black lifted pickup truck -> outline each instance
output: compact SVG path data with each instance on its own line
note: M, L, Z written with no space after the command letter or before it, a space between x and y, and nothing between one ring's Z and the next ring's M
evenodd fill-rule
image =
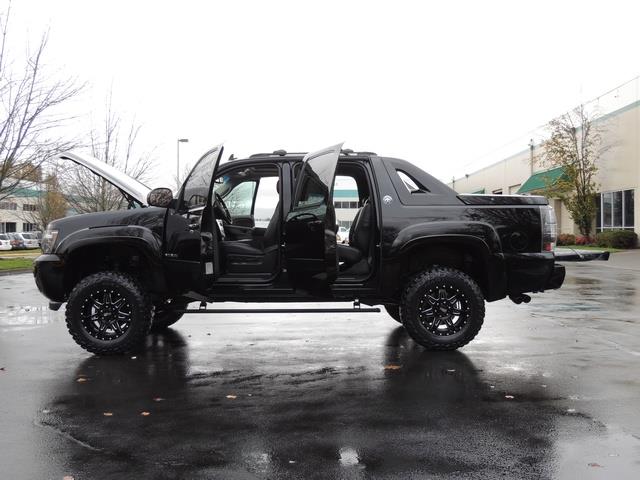
M380 311L364 305L383 305L391 317L402 323L414 340L428 349L447 350L463 346L475 337L484 322L485 302L509 297L517 303L530 301L528 293L560 288L564 280L565 268L555 262L556 218L545 197L513 195L461 195L412 164L399 159L382 157L370 152L353 152L338 145L312 153L288 153L282 150L220 164L223 146L215 147L198 160L176 197L166 187L152 190L100 161L72 153L60 156L88 168L117 187L130 204L127 210L78 215L52 221L42 239L43 254L35 262L34 273L37 285L56 310L66 301L66 322L71 335L81 347L98 354L122 353L139 345L150 331L166 328L188 313L225 311L206 308L208 302L283 302L354 301L354 309L280 309L276 311ZM346 243L337 243L336 205L344 206L333 194L336 178L351 185L356 211ZM188 310L188 303L200 301L200 308ZM232 310L245 313L262 310ZM567 260L585 258L577 254Z

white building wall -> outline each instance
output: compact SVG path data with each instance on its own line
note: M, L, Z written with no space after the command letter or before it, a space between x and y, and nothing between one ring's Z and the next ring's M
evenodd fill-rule
M599 170L596 179L599 186L599 192L616 191L634 189L634 230L640 235L640 99L598 119L604 127L603 144L610 145L610 149L602 156L598 163ZM460 193L472 193L484 189L487 195L499 190L504 194L518 190L513 186L522 184L534 173L545 170L538 160L534 160L532 169L530 149L526 149L505 159L451 182L450 186ZM560 210L555 212L559 221L560 233L577 233L577 229L565 207L561 206ZM533 149L534 159L539 158L539 145ZM557 211L560 202L550 202Z

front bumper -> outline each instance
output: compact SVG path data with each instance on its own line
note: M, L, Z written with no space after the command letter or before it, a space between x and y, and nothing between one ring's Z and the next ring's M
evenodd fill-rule
M34 262L34 275L36 284L40 292L53 302L62 302L65 300L64 289L64 262L58 255L50 254L43 254L36 258Z

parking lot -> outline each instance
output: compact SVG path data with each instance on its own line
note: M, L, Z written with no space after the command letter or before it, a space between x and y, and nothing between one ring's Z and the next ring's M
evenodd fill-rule
M62 312L49 312L29 273L0 277L0 462L3 478L227 478L606 478L640 478L640 290L640 253L613 254L611 261L570 265L563 289L536 296L530 304L517 306L507 300L488 304L485 325L476 340L456 353L429 353L416 346L387 314L316 314L188 315L166 334L149 336L146 350L122 357L102 358L83 352L67 334Z

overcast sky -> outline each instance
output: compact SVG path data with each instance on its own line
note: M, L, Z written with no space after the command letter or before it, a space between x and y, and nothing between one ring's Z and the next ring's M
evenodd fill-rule
M190 142L181 146L181 159L191 162L211 146L224 141L227 154L239 156L282 148L292 151L314 150L345 140L345 147L405 158L444 180L470 172L491 160L490 152L586 99L590 99L640 73L639 2L534 1L530 2L456 1L445 2L365 1L242 1L210 2L13 0L12 29L16 38L25 32L34 40L45 28L51 29L47 63L89 84L82 101L69 106L81 114L100 108L109 85L113 85L115 107L144 124L144 145L155 146L159 165L154 186L170 183L175 170L177 137L188 137ZM514 153L527 145L514 144Z

